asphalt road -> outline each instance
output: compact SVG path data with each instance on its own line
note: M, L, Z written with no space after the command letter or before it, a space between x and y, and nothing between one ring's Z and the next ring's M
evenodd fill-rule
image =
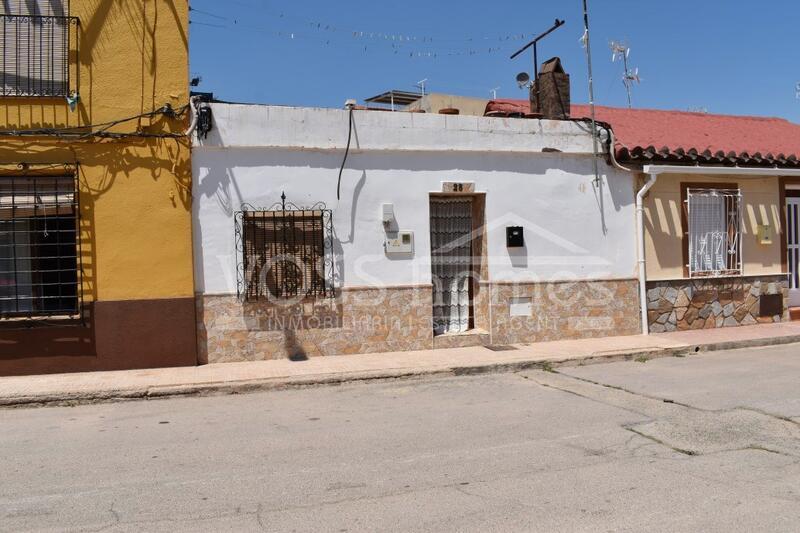
M5 531L655 531L799 531L800 522L800 346L785 347L569 369L414 381L387 382L230 396L162 400L62 408L0 410L0 530Z

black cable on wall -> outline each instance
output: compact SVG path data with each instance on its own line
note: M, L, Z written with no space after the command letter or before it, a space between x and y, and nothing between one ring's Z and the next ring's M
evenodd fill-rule
M340 193L342 176L349 154L352 138L353 128L354 124L353 107L349 105L348 128L348 135L347 144L343 160L340 169L338 177L337 188L337 200L340 200Z

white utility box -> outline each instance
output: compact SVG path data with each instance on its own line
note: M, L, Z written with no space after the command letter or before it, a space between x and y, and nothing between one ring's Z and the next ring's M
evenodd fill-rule
M414 254L414 233L410 231L401 231L388 237L385 242L385 248L386 254Z

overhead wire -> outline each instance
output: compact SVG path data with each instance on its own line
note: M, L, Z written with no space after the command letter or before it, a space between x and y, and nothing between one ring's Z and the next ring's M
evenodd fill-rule
M506 41L525 39L527 34L511 34L493 37L486 36L457 39L452 39L372 31L348 30L336 27L335 25L312 21L280 12L275 12L278 20L287 19L294 19L301 22L303 26L324 32L330 32L341 37L352 36L352 39L340 40L339 44L355 44L366 52L375 47L390 46L389 52L399 56L405 53L411 58L436 58L448 56L472 56L495 53L503 50L503 46L495 46L490 43L501 43ZM315 40L300 30L293 31L251 24L240 18L230 17L191 7L189 11L197 15L204 15L226 23L205 22L192 17L190 24L220 29L241 29L271 34L277 37L291 40L304 39ZM470 48L454 47L445 43L471 43ZM316 39L326 46L331 45L331 38ZM372 44L365 44L365 39L371 40Z
M500 35L453 38L445 38L426 35L412 35L404 33L380 31L366 31L358 29L344 28L336 24L289 14L282 10L275 10L262 4L252 4L235 0L229 0L229 2L252 9L256 8L265 10L281 20L293 20L304 25L320 30L362 38L395 40L400 41L430 42L473 43L483 41L493 41L522 40L530 37L530 34L522 33L513 33ZM206 10L190 7L188 11L220 20L232 21L235 25L241 24L244 19L226 16Z
M130 138L179 138L186 137L184 133L134 131L136 132L114 132L109 130L115 127L132 121L163 116L174 119L183 118L190 106L187 104L176 109L167 105L151 111L111 121L95 124L54 128L41 128L18 130L0 130L0 137L23 137L46 136L77 140L82 140L92 138L109 138L113 139Z

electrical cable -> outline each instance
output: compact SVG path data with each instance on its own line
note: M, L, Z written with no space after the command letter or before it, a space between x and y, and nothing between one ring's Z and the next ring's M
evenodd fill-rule
M353 106L349 106L349 116L348 120L349 124L347 144L343 160L340 169L338 177L337 188L337 200L340 200L340 193L342 176L348 157L350 150L354 122L353 111L354 111Z
M170 118L182 118L189 108L189 103L177 109L173 109L170 105L166 105L156 110L112 121L96 124L59 128L42 128L26 130L0 130L0 137L54 136L58 138L82 140L94 137L119 139L124 138L182 138L186 134L180 133L117 132L108 131L115 126L144 118L153 118L157 116L166 116ZM93 130L87 132L82 130Z

